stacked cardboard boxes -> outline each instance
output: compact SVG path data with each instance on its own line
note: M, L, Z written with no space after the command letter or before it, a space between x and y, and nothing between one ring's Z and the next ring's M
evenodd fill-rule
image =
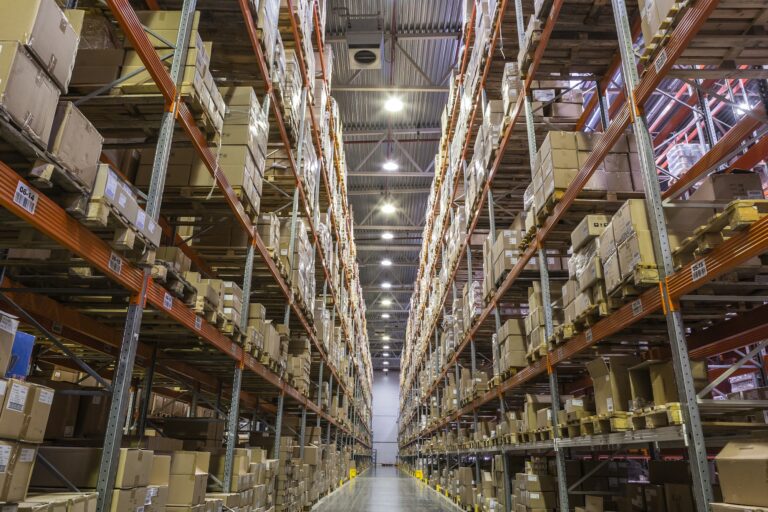
M307 226L303 218L297 218L295 229L295 233L292 233L292 219L289 217L281 219L280 238L280 259L284 268L289 271L291 285L294 292L303 303L307 312L311 315L314 309L315 289L315 251L309 240L307 233ZM295 234L295 241L291 241L291 234ZM291 246L293 246L293 254L289 256Z
M289 343L288 368L288 376L292 385L305 396L309 397L310 385L311 351L311 345L308 337L303 337L293 340Z
M571 251L572 255L568 262L569 277L562 289L562 300L565 324L572 324L597 310L598 314L605 315L608 311L608 300L602 264L600 257L600 237L610 224L610 216L594 214L585 216L571 234Z
M524 321L518 318L507 320L493 337L494 361L494 376L498 377L506 374L510 369L514 369L526 367L528 363L526 358L527 346Z
M210 68L210 57L212 45L201 40L198 32L199 12L196 12L193 21L186 62L182 71L182 82L179 88L182 95L191 97L194 101L193 110L201 110L205 122L216 134L221 132L226 108L223 98L214 81ZM140 11L136 13L141 23L148 29L147 36L161 59L169 54L173 54L167 43L176 44L181 17L181 11ZM122 94L149 94L158 93L159 89L151 75L144 67L143 61L135 50L129 49L125 53L120 75L123 80L117 87ZM166 58L162 61L170 69L172 59Z
M532 457L525 464L525 472L516 474L514 479L512 500L516 510L523 512L528 511L537 511L556 510L558 506L556 488L558 479L550 472L546 457Z

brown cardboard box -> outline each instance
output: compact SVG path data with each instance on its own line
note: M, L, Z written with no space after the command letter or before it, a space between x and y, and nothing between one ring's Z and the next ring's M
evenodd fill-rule
M20 440L35 443L42 442L44 433L53 399L54 393L52 389L28 382L24 382L14 379L0 380L0 395L2 395L2 410L0 414L0 437L5 439Z
M208 476L206 472L196 474L171 474L169 478L168 495L168 505L172 505L176 506L183 505L197 505L204 502Z
M105 394L96 394L91 396L84 395L80 397L76 435L88 438L98 438L103 436L106 430L107 420L109 412L110 400L109 395Z
M74 65L79 36L70 24L66 16L58 6L54 0L29 0L22 2L11 0L0 0L0 33L5 41L17 41L27 46L61 89L66 92Z
M125 489L137 487L147 487L153 466L153 452L147 450L128 448L121 448L114 487L117 489Z
M629 199L619 209L613 217L611 223L613 227L613 233L615 241L619 244L631 235L633 231L650 231L649 226L644 199Z
M13 344L18 327L19 321L16 317L0 310L0 376L4 376L8 369L10 362Z
M633 231L618 247L619 265L623 277L630 275L638 266L655 267L656 263L652 239L650 231Z
M45 146L48 142L60 94L58 87L43 73L33 59L18 42L1 42L0 47L0 106L8 113L15 123ZM17 3L12 0L5 0L5 4L14 9Z
M61 439L70 438L74 436L78 415L78 411L80 400L80 396L72 394L67 394L61 393L58 391L78 389L80 388L76 385L67 382L63 382L44 379L40 379L40 381L45 381L54 391L53 401L45 429L45 439ZM30 379L30 382L41 383L36 379Z
M92 188L98 167L103 143L103 138L93 125L72 102L66 101L60 103L57 109L53 124L51 137L48 146L49 151L60 160L66 169L82 184L89 190Z
M607 215L595 215L586 215L571 233L571 241L573 251L577 251L592 239L599 237L609 224L612 218Z
M168 486L170 473L171 459L171 455L165 455L153 454L151 470L148 481L148 485L153 486Z
M17 442L5 441L0 441L0 502L14 502L23 501L26 496L37 452L37 447L33 445L25 445Z
M147 494L146 503L144 507L144 512L165 512L168 498L168 485L163 486L151 486L147 487Z
M605 414L610 414L616 411L627 411L630 399L630 388L628 372L628 367L636 363L632 358L614 357L606 358L600 357L586 364L587 369L593 381L595 398L596 411L598 415Z
M619 256L617 252L613 252L607 259L603 261L603 267L605 287L607 292L610 293L618 287L622 282L622 274L619 260Z
M768 512L768 507L763 507L745 506L726 503L710 503L711 512Z
M647 510L657 512L666 512L666 503L664 493L664 485L651 484L644 486L644 493Z
M756 441L731 441L720 452L715 459L724 501L741 505L768 506L768 495L765 491L768 484L768 440Z
M75 64L70 82L70 86L81 88L85 86L89 86L94 87L112 82L118 78L124 57L124 49L105 48L97 49L79 48L76 57Z
M738 173L716 174L709 175L701 184L698 189L691 194L690 201L728 201L736 199L764 199L762 182L759 173L749 173Z
M135 487L137 488L125 489L116 489L113 491L110 512L136 512L145 506L147 497L147 487Z
M78 493L66 492L59 493L56 492L52 493L47 493L30 495L26 498L26 502L36 504L44 504L48 505L47 512L96 512L97 493L93 492L82 492Z
M603 498L602 496L585 495L585 512L604 512Z
M691 485L683 484L665 483L664 487L665 503L667 512L686 512L695 510L694 502L692 494Z

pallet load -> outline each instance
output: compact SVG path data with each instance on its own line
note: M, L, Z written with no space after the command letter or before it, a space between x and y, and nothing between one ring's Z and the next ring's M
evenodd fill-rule
M241 319L243 306L243 294L242 290L235 282L229 281L223 281L222 311L224 320L224 324L219 330L224 333L231 336L240 332Z
M198 272L188 271L184 273L184 278L195 287L197 293L196 300L193 310L197 315L202 317L207 322L213 325L217 325L221 320L223 315L223 304L224 286L222 280L205 278Z
M309 396L310 386L311 350L311 345L308 338L303 336L295 340L292 340L288 348L288 377L292 386L305 396Z
M107 164L99 164L93 188L86 204L79 198L68 208L74 215L82 215L81 222L92 229L106 229L115 232L111 244L116 249L125 251L135 259L151 264L154 260L154 251L159 245L161 237L161 229L153 218L149 217L139 204L137 195L132 186ZM141 247L137 247L137 240L141 243Z
M504 379L512 372L517 369L526 367L528 364L526 357L526 339L524 322L518 318L514 318L506 321L501 327L498 332L494 334L492 340L494 359L494 377Z
M516 474L513 483L512 503L515 510L524 511L554 510L558 509L557 484L557 479L550 471L546 457L531 457L525 464L525 472Z
M548 349L548 343L541 286L538 281L532 281L532 286L528 288L528 312L524 319L525 332L528 339L527 355L529 359L536 360L545 355ZM553 315L553 329L557 329L560 309L552 305ZM552 289L550 298L552 302L556 302L559 298L557 294L559 290Z
M505 117L510 115L512 107L517 101L522 86L518 69L517 63L513 62L505 62L502 80L502 94L503 112Z
M761 511L768 508L768 497L764 491L766 468L768 468L768 443L763 437L752 440L728 442L715 459L720 486L722 490L723 503L711 503L713 512L736 512Z
M577 132L550 131L535 156L533 174L534 210L539 220L548 215L570 185L589 156L598 138L589 134ZM622 136L621 140L615 145L603 163L595 172L582 190L582 193L599 192L600 197L609 194L643 191L638 159L634 145L634 139L630 136Z
M182 96L190 100L189 106L192 111L199 115L204 129L211 135L221 133L226 107L221 94L214 81L210 68L211 43L204 43L198 34L199 12L196 12L193 20L186 60L183 68L181 85L177 87ZM181 11L140 11L136 13L142 24L148 29L146 34L161 60L173 51L167 43L176 44L181 17ZM142 59L135 50L128 49L123 60L120 76L123 80L116 88L116 93L123 95L135 95L158 94L160 90L149 72L145 69ZM172 58L165 58L162 63L170 70ZM130 41L126 39L126 44L130 48Z
M629 409L631 398L629 372L629 368L637 364L637 360L630 356L598 357L585 365L593 382L595 407L596 415L581 419L581 435L589 435L630 430L629 416Z
M183 277L185 273L191 270L191 261L181 248L174 246L162 246L157 249L154 264L152 268L151 276L154 281L161 284L165 288L175 297L188 306L194 306L197 298L197 292L195 287Z
M245 339L243 346L245 350L253 355L258 357L264 349L265 345L265 339L271 334L265 331L271 326L271 322L266 321L266 309L262 304L256 303L250 303L248 307L248 318Z
M281 219L280 236L280 258L283 268L287 270L292 290L304 308L305 313L311 316L314 310L315 290L315 253L314 248L310 243L307 233L307 225L303 218L297 218L295 228L293 230L291 217ZM292 245L293 247L293 254L289 256ZM295 240L290 240L293 233Z
M280 0L250 0L249 4L254 15L259 36L259 40L262 44L267 65L271 68L273 63L272 59L279 36L278 25L280 4Z
M637 289L658 283L659 275L645 202L641 199L630 199L621 206L598 239L598 249L603 270L607 294L623 298L628 295L636 295Z

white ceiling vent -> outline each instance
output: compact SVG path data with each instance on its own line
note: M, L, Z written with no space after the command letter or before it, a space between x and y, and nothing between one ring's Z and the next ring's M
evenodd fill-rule
M378 17L367 17L363 18L349 18L349 27L346 32L350 69L382 69L383 34L379 26Z

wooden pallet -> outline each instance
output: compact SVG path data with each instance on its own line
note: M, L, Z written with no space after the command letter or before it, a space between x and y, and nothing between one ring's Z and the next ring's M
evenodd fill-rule
M580 435L584 436L600 434L606 434L614 432L623 432L631 429L630 415L626 412L616 412L606 415L595 415L580 419Z
M78 209L82 215L79 220L83 224L98 234L102 235L111 236L110 246L121 253L128 259L137 263L150 265L154 263L155 251L156 247L124 217L121 213L106 202L96 201L89 201L83 209Z
M637 265L630 274L626 275L616 287L608 293L609 297L608 307L610 311L614 310L621 306L629 300L632 300L641 294L646 288L658 285L659 279L659 271L657 266Z
M682 266L697 258L702 257L733 236L746 229L752 224L768 214L768 200L735 200L728 204L723 211L712 216L705 225L701 226L695 230L692 236L685 239L672 251L676 266Z
M182 273L177 270L174 263L162 260L156 260L151 271L151 276L153 280L159 283L165 288L174 296L188 306L193 306L197 298L197 292L194 286L183 277Z
M682 418L681 405L678 401L662 405L646 407L632 411L630 418L633 430L637 430L658 428L673 425L680 425L683 423Z
M217 325L219 318L218 308L211 303L206 297L198 295L197 296L192 308L196 315L200 316L207 322L213 325Z

